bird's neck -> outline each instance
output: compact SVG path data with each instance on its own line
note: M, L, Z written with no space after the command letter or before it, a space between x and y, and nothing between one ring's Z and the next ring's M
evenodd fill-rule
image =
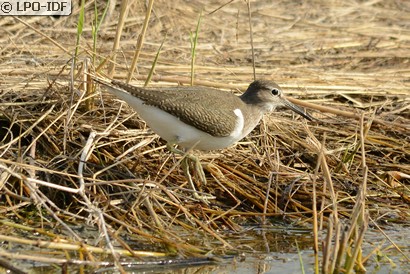
M261 119L266 112L265 110L259 107L256 107L253 105L246 104L245 106L246 110L243 111L244 119L245 123L244 128L242 134L242 138L249 134L258 124Z

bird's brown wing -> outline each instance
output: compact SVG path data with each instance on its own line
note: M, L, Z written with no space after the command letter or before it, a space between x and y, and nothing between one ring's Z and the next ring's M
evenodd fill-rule
M126 84L122 82L112 81L113 84L137 97L149 105L157 107L177 117L182 121L196 128L206 132L215 137L222 137L229 136L235 128L237 121L237 117L233 111L242 103L240 98L226 91L203 87L183 87L185 86L162 88L141 88Z

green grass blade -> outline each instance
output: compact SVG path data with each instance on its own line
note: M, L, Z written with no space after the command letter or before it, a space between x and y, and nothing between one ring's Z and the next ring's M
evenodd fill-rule
M192 34L192 31L190 35L191 45L191 85L194 85L194 70L196 55L196 49L198 41L200 25L202 16L202 10L199 15L197 26L195 31L195 35Z
M295 242L298 254L300 266L301 268L301 273L304 274L305 274L305 271L303 263L303 259L301 254L301 250L299 248L297 240L295 238Z
M84 15L85 13L85 0L81 0L81 8L79 14L78 22L77 26L77 30L76 45L74 57L74 68L75 66L78 54L80 41L83 30L85 17Z
M92 29L93 47L93 65L95 66L96 57L96 53L97 43L98 33L102 23L103 22L108 10L110 2L110 1L111 0L107 1L107 4L100 19L99 18L97 6L97 2L95 0L94 5L94 20L92 23Z
M154 60L149 73L147 78L144 84L144 87L148 86L148 85L152 78L155 68L156 65L159 58L160 53L162 49L164 43L167 37L167 34L165 34L165 36L157 52Z

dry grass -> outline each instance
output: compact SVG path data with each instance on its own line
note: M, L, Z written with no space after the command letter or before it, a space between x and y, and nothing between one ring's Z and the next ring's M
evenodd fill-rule
M0 18L0 154L1 240L31 245L12 231L16 228L40 233L43 243L61 256L61 262L67 262L63 250L76 250L74 257L96 266L104 257L93 260L101 246L116 254L139 256L196 255L211 252L215 254L228 253L237 246L224 236L224 231L240 231L244 226L276 216L297 224L317 227L319 232L329 228L329 218L357 220L358 197L363 218L369 218L358 224L365 228L369 219L370 225L409 224L410 133L410 68L410 6L404 1L317 1L308 2L251 3L257 77L274 79L289 95L307 102L318 122L308 123L284 110L268 115L249 137L231 148L200 155L209 183L198 187L204 192L218 197L208 205L194 201L179 165L180 158L169 153L160 139L152 133L129 107L104 93L93 93L93 106L85 105L83 65L84 58L96 55L95 68L104 74L109 63L119 7L107 15L98 37L97 52L92 53L91 20L93 16L93 1L87 4L86 23L80 45L80 55L74 75L70 70L76 32L77 9L71 17L55 19L48 17ZM155 1L133 79L138 86L146 79L158 49L167 34L150 86L190 84L191 58L189 33L195 30L199 13L203 10L196 55L195 84L242 91L252 79L251 56L246 3L235 1L212 13L221 5L214 1L197 1L193 2ZM126 79L146 10L142 0L131 4L123 30L115 65L114 78ZM95 246L84 244L87 238L73 228L73 224L84 223L98 227L104 235ZM0 255L20 259L27 255L12 254L2 250ZM123 240L129 236L139 246L130 248ZM57 228L63 230L65 235L51 232ZM351 233L356 240L360 233Z

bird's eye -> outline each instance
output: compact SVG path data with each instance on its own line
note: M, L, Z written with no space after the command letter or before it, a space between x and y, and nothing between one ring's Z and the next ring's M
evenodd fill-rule
M272 95L276 96L280 94L280 90L279 90L275 88L274 87L271 91Z

